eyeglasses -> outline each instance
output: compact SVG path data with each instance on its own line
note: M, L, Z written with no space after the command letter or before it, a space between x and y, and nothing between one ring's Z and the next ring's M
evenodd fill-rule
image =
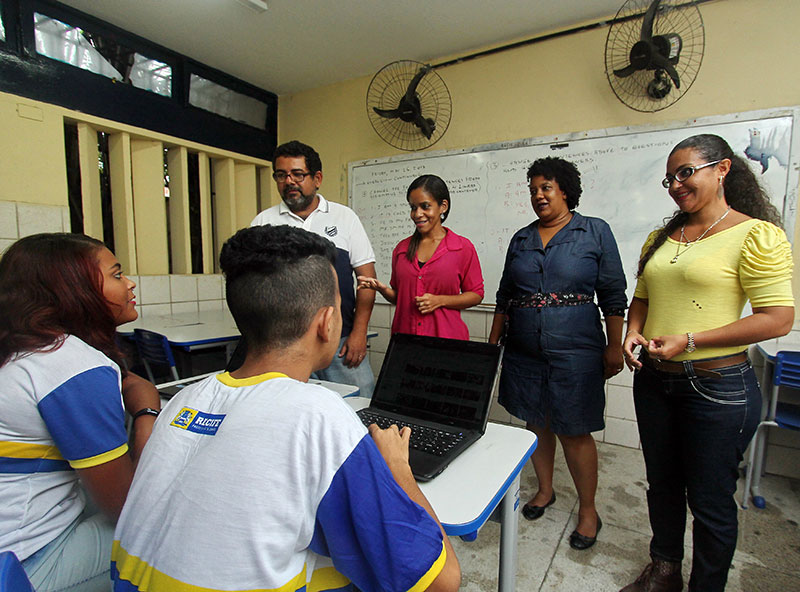
M297 170L293 170L288 173L281 171L277 171L272 174L272 176L275 181L280 183L285 182L288 177L291 177L292 180L297 183L302 183L306 177L314 173Z
M668 189L674 180L676 180L681 183L685 182L688 179L697 171L703 168L717 164L722 160L718 160L716 161L710 162L695 166L684 166L677 170L674 176L669 174L668 173L662 181L663 187Z

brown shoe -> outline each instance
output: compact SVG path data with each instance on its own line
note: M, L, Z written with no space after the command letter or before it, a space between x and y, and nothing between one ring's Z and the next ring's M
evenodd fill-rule
M624 587L620 592L681 592L683 587L683 583L681 571L681 563L654 559L644 570L634 583Z

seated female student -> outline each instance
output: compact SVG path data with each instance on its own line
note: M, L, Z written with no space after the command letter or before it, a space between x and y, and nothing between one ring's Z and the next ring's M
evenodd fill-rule
M392 255L392 275L389 287L374 278L358 276L358 289L376 289L387 300L397 306L392 325L391 333L404 333L469 340L469 331L460 314L461 310L477 305L482 301L484 293L483 277L477 253L472 242L443 226L451 208L451 198L445 182L437 175L423 175L413 181L407 190L407 199L416 229L413 235L401 241L395 248Z
M120 264L103 243L81 234L37 234L16 241L0 258L0 474L0 551L11 550L17 555L37 591L68 589L72 592L110 589L110 557L114 526L133 478L135 463L150 433L161 402L154 386L138 376L121 369L121 354L115 342L116 326L137 319L133 290L135 284L123 275ZM134 416L133 450L129 451L125 423L125 408ZM87 509L84 488L101 512L91 515Z

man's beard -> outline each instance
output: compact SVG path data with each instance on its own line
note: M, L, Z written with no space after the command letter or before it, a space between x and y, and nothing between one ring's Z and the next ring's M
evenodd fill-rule
M308 195L304 194L300 188L293 188L291 189L284 189L282 196L283 201L289 208L292 212L302 211L306 209L312 202L317 192L313 192ZM289 196L289 194L297 191L296 195Z

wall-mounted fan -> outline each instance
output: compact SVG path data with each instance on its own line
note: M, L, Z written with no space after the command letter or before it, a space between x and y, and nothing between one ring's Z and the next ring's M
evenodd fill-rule
M702 60L704 48L704 30L702 18L695 2L688 0L627 0L619 10L608 32L605 50L606 73L612 89L621 102L635 110L645 112L659 111L673 104L687 92L697 76Z
M449 126L452 110L452 100L444 82L431 66L416 61L404 60L390 63L377 72L370 83L367 93L366 102L368 116L373 127L380 137L389 144L401 150L413 151L429 147L441 138Z

